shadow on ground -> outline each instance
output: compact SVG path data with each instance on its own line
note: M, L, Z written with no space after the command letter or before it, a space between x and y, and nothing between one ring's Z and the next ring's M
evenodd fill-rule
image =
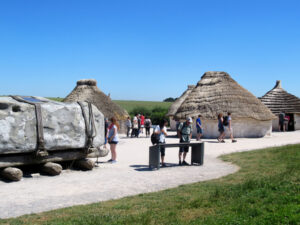
M158 169L153 169L148 166L150 165L131 165L129 166L135 168L134 170L141 172L152 171L156 170ZM165 166L164 167L160 167L160 169L163 169L172 167L176 167L180 166L178 164L170 163L165 163Z

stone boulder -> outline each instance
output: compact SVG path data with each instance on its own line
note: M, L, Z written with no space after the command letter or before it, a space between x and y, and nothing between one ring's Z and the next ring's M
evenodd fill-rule
M12 167L8 167L4 169L0 169L0 175L4 177L6 179L13 181L20 181L22 179L23 175L23 174L22 170L21 170L17 168Z
M39 102L41 106L44 140L45 149L49 152L56 150L78 149L85 148L87 136L86 133L86 126L81 107L78 103L65 103L53 101L39 97L29 97L28 99L34 102ZM11 97L0 97L0 156L2 155L16 153L27 153L34 152L37 147L37 135L35 106L27 103L18 101ZM96 130L96 135L94 139L94 146L100 150L100 148L104 143L104 116L94 105L92 108ZM87 117L89 117L88 103L83 103Z

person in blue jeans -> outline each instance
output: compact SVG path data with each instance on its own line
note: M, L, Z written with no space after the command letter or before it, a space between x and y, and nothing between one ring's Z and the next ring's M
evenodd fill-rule
M196 121L197 135L197 141L200 141L201 139L202 134L203 136L203 131L201 119L201 115L198 115L198 117Z
M110 145L111 155L111 159L109 160L108 161L112 163L116 163L117 162L116 159L117 158L116 147L119 141L118 133L119 127L119 125L115 117L112 117L111 120L111 124L108 129L108 142Z

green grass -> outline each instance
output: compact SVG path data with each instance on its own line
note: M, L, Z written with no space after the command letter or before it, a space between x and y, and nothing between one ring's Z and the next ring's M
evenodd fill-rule
M45 97L47 98L54 101L62 102L64 98L56 97Z
M169 109L169 108L172 103L173 102L165 102L147 101L136 101L118 100L113 100L113 102L114 102L129 112L130 112L134 109L140 107L144 107L149 110L151 111L153 109L157 107L160 107L165 109ZM65 98L56 97L58 98L53 97L49 97L47 98L56 101L61 101Z
M117 200L82 206L78 206L59 210L2 221L2 224L63 224L80 224L84 225L95 224L214 224L246 224L273 224L300 224L300 145L293 145L284 147L267 149L256 151L233 154L221 157L223 160L239 165L241 169L236 173L220 179L188 185L183 185L177 188L161 191L156 193L144 194L132 197L128 197Z
M157 107L159 107L163 108L168 109L172 103L170 102L165 102L147 101L133 101L117 100L113 100L113 101L122 107L128 111L126 112L130 112L135 108L140 107L144 107L149 110L151 110Z

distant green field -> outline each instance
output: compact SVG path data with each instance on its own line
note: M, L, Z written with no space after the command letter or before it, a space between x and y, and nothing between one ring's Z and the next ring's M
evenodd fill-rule
M130 113L134 108L140 107L144 107L151 111L153 108L160 107L165 109L169 109L169 108L172 103L173 102L166 102L148 101L138 101L130 100L132 101L122 100L113 100L113 102L114 102L126 110ZM64 98L54 97L49 97L47 98L56 101L62 101L63 99Z
M127 110L127 112L131 112L134 108L140 107L144 107L150 110L151 110L156 107L160 107L163 108L168 109L172 103L170 102L164 102L146 101L134 101L118 100L112 100L119 105L123 108Z
M62 102L64 98L56 97L57 98L53 97L46 97L51 100L56 101Z

